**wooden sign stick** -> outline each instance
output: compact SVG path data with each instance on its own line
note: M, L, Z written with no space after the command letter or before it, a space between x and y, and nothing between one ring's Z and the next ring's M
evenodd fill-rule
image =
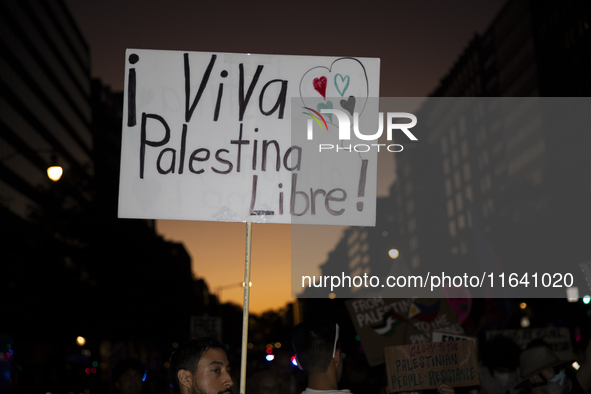
M252 241L252 223L247 221L246 248L245 275L244 282L243 314L242 341L241 361L240 382L240 393L245 394L246 377L248 333L249 313L250 280L251 253Z

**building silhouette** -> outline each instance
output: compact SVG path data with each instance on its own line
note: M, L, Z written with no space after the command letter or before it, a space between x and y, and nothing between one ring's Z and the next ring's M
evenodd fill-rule
M183 245L166 241L157 234L153 220L117 220L122 96L90 77L90 50L63 1L37 1L0 1L0 238L0 272L4 318L0 320L1 352L13 351L14 357L0 359L0 391L11 383L11 389L23 391L57 391L99 388L108 381L110 368L120 357L133 355L142 358L151 370L166 378L165 363L174 349L171 344L189 340L191 316L206 314L225 316L232 313L220 307L204 281L192 279L191 260ZM64 169L63 177L55 183L46 176L46 168L56 163ZM76 336L84 336L87 342L82 347L76 344ZM98 372L90 374L85 371L93 368Z
M356 275L364 273L383 277L388 265L393 272L409 272L415 275L445 271L450 274L520 272L569 272L581 278L579 264L589 259L585 248L585 223L591 219L591 211L585 202L591 197L591 189L585 179L591 168L591 160L584 152L591 138L582 125L589 124L587 96L591 93L589 66L591 59L591 6L585 1L543 1L509 0L483 34L475 34L457 60L416 113L419 123L415 129L418 141L404 144L404 151L396 154L397 181L392 185L390 198L378 202L376 229L349 228L322 267L322 275ZM489 290L474 289L464 295L493 297L516 295L512 292L494 293ZM388 263L384 261L388 248L398 248L399 258ZM328 297L327 290L310 288L302 294ZM346 297L372 289L339 290ZM557 297L566 297L563 287L551 294ZM416 295L407 288L407 296Z
M65 169L66 177L71 175L83 181L91 180L94 170L92 157L93 139L91 130L92 112L89 100L91 90L89 49L62 2L43 2L39 3L3 1L0 5L2 12L2 47L0 84L2 101L0 155L0 172L2 213L4 228L27 232L22 223L27 221L32 209L43 209L45 199L40 189L46 189L52 186L46 174L47 169L54 159ZM70 196L74 199L88 199L87 195L76 195L72 192Z
M591 35L587 24L591 9L585 2L542 2L508 1L483 36L476 35L451 69L421 108L417 115L422 121L422 141L396 157L399 185L395 194L403 224L401 228L412 267L422 274L442 266L451 273L476 272L562 272L581 273L578 264L584 262L588 255L584 249L584 223L591 217L584 201L591 196L591 189L585 185L585 175L591 167L591 160L585 157L583 146L590 141L583 126L588 120L584 108L590 103L584 99L538 99L537 96L562 96L573 97L589 95L589 74L583 66L591 61ZM563 288L554 292L555 296L566 297ZM528 289L529 295L540 294Z

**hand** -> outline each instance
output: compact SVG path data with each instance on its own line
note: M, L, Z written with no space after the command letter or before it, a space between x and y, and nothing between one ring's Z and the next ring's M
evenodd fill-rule
M453 387L443 384L437 388L438 393L441 394L455 394L455 391Z

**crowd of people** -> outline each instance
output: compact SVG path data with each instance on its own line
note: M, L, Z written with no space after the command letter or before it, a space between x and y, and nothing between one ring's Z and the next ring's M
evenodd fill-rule
M482 349L479 362L479 385L470 387L454 387L450 384L441 384L436 389L402 393L407 394L421 394L430 392L440 394L528 394L586 394L591 392L591 342L587 347L584 360L576 371L572 366L574 360L562 360L553 352L551 347L541 339L532 340L525 350L521 350L511 339L500 336L486 342ZM299 324L293 329L292 342L298 369L295 375L291 369L289 356L279 360L268 369L257 371L247 378L246 391L250 394L344 394L374 392L375 384L362 379L355 387L341 387L342 375L347 372L352 378L356 373L355 367L344 370L346 355L339 342L339 324L324 320L309 320ZM181 346L171 355L169 373L171 391L177 394L210 394L239 393L238 376L232 368L224 344L215 338L210 337L191 340ZM118 362L112 372L113 390L120 394L145 394L143 384L147 371L146 365L136 358L125 358ZM389 393L385 374L380 394ZM350 382L356 379L346 379Z

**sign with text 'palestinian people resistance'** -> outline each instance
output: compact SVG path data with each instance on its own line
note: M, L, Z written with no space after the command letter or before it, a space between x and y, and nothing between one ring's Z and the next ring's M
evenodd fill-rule
M377 149L363 139L364 135L375 135L378 128L379 58L283 56L128 49L126 53L125 96L124 100L119 208L119 218L134 218L374 226L375 222L377 163Z
M411 392L423 390L436 389L443 384L453 387L474 386L479 384L479 379L477 359L474 341L453 341L449 342L426 343L389 347L385 348L385 355L389 392Z

